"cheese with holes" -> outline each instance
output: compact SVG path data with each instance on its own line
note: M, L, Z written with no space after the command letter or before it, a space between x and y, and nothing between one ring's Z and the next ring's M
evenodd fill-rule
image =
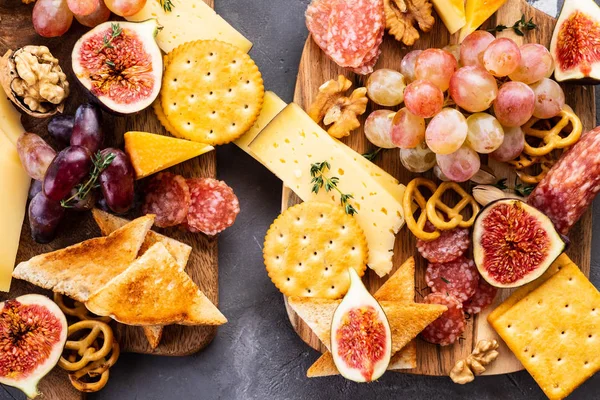
M2 239L0 243L0 291L8 292L10 288L12 272L14 267L25 213L28 194L31 179L27 174L22 166L15 146L9 139L10 135L4 129L5 125L3 120L0 125L0 224L2 231Z
M4 132L4 133L15 147L19 136L26 131L21 124L21 115L6 95L1 86L0 87L0 131Z
M364 166L363 161L359 161L338 142L330 136L297 105L292 103L277 115L266 128L262 130L249 146L250 151L304 201L318 200L340 204L339 194L335 191L327 192L322 188L317 195L312 190L310 170L311 164L328 161L332 169L326 172L326 176L339 178L338 187L344 194L352 194L354 198L348 201L358 210L355 217L365 234L369 248L369 259L368 264L380 277L388 274L392 268L392 259L395 239L395 235L404 224L401 201L389 192Z
M219 40L233 45L247 53L252 47L252 43L220 16L209 6L201 0L171 0L171 11L166 11L158 0L148 0L142 10L131 16L125 17L129 21L144 21L151 18L157 18L159 23L163 28L158 34L156 39L159 46L164 52L168 53L183 43L198 40Z

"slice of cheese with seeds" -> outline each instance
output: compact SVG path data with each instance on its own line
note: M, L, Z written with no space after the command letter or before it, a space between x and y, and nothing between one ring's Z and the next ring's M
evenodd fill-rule
M247 53L252 47L252 43L220 16L202 0L171 0L171 11L164 9L159 0L148 0L142 10L131 16L125 17L129 21L144 21L151 18L157 18L159 23L163 28L158 34L156 39L159 46L165 53L169 53L175 48L186 42L198 40L219 40L233 45Z
M317 195L312 190L310 170L311 164L326 161L330 163L332 169L326 173L329 177L335 176L339 178L338 186L342 193L351 194L355 197L349 201L358 211L355 218L365 233L369 248L369 266L380 276L385 276L392 268L392 259L395 239L395 235L404 223L401 201L391 194L379 180L373 178L369 170L346 150L341 148L342 144L334 140L297 105L292 103L277 115L266 128L265 127L249 146L249 150L304 201L312 200L333 202L339 204L340 200L338 192L327 192L322 188Z

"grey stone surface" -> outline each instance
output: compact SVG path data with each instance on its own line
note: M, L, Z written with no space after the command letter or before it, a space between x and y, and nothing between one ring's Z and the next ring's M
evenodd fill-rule
M261 251L263 237L269 225L279 213L281 184L279 180L234 145L218 148L219 178L228 182L240 197L242 211L235 225L220 236L220 308L230 322L219 329L217 337L204 351L189 357L173 358L124 354L111 372L110 382L99 394L89 395L89 399L142 399L149 400L172 399L397 399L545 399L544 395L527 372L494 377L478 377L474 383L463 386L455 385L447 377L426 377L388 372L378 383L358 385L337 377L308 380L305 376L306 370L319 355L298 338L287 319L281 295L270 281L263 266ZM255 43L251 54L261 69L267 88L274 91L287 101L292 99L298 63L306 36L303 14L309 0L216 0L218 12ZM592 261L592 281L600 287L600 224L595 223ZM575 399L600 399L600 375L596 375L571 396ZM534 0L535 5L549 12L556 12L555 0ZM24 397L16 390L4 388L0 390L0 400Z

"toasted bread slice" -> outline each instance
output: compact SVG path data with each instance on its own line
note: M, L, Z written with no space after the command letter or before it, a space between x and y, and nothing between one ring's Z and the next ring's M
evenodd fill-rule
M147 215L133 221L105 237L91 239L69 247L49 253L39 255L25 262L20 263L13 272L13 278L25 280L36 285L65 295L81 302L85 302L91 294L102 288L105 284L128 268L131 263L135 260L144 240L154 221L154 215Z
M152 349L156 349L160 343L163 333L165 327L158 325L151 325L149 326L143 326L142 328L145 336L149 344Z
M100 316L110 316L117 321L129 325L167 325L171 324L192 325L221 325L228 321L221 313L200 290L187 274L178 266L177 262L162 243L156 243L138 259L132 263L126 271L110 281L102 288L91 296L85 304L90 311Z

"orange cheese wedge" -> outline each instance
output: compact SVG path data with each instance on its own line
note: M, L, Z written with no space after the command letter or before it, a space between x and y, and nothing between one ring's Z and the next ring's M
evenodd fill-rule
M461 29L459 42L462 42L466 36L473 32L497 11L507 0L467 0L466 5L466 23Z
M125 144L125 149L130 159L136 173L136 179L140 179L160 171L208 152L214 149L211 145L145 132L128 132L124 134Z

